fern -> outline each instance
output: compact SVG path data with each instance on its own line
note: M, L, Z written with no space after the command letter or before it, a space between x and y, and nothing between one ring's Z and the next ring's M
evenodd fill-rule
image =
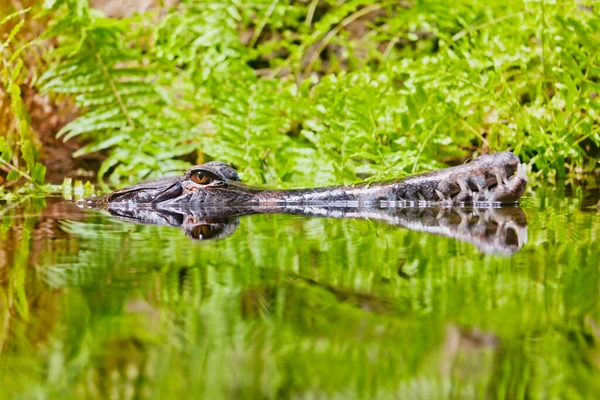
M314 1L307 4L263 0L244 5L238 1L184 1L159 16L149 13L119 20L104 17L81 0L55 1L50 12L56 21L45 36L58 38L58 46L53 52L54 65L39 81L45 92L73 97L82 115L59 133L66 140L79 135L89 142L75 156L103 150L109 154L98 172L100 179L109 174L112 184L169 173L208 159L220 159L236 166L248 182L284 185L303 185L313 183L353 182L366 177L381 179L441 166L448 161L456 162L476 153L512 149L541 174L549 177L597 167L592 154L600 142L597 119L598 37L594 34L600 22L596 14L571 3L544 5L513 0L484 5L468 0L452 3L442 1L406 3L358 0L344 2Z
M28 42L18 36L26 23L30 8L10 13L0 20L0 85L0 169L7 173L6 180L13 181L23 178L35 188L41 188L44 182L46 168L38 162L39 157L37 141L37 137L30 125L30 117L22 98L21 85L25 84L27 79L27 68L24 61ZM0 10L6 10L8 6L2 5Z
M128 175L134 180L154 172L163 174L173 170L185 169L189 164L173 159L196 149L194 129L183 115L184 108L171 107L177 100L166 90L162 90L161 81L169 72L169 65L162 65L160 60L147 57L145 45L139 42L151 34L143 19L137 18L117 20L102 17L84 7L78 20L73 20L72 14L66 12L46 33L46 37L58 37L61 45L55 55L57 64L43 75L39 82L45 92L71 95L82 112L81 116L58 132L65 140L81 135L94 138L93 142L77 151L75 156L119 146L106 160L99 172L100 177L111 170L114 183Z

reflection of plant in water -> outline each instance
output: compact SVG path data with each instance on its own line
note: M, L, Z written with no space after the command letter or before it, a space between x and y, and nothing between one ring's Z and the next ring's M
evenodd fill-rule
M31 262L39 250L36 246L36 227L40 220L39 213L45 206L45 200L25 197L21 202L5 205L2 211L2 223L0 229L0 295L0 354L4 357L11 354L11 368L39 368L26 356L31 350L32 346L44 345L51 339L50 334L56 327L57 304L51 290L41 280L31 278L35 273L31 267ZM32 377L18 375L11 379L15 382L25 382L29 385ZM1 362L3 377L11 371Z
M511 259L481 255L468 244L361 221L292 218L288 216L258 216L245 218L234 235L221 241L197 243L185 238L178 230L125 224L91 215L86 222L70 221L62 224L70 239L46 241L49 252L36 256L38 267L26 269L27 297L31 304L50 291L42 282L47 282L53 288L52 301L30 313L29 322L19 329L34 325L45 328L44 336L27 341L11 334L1 356L5 365L19 366L19 375L3 390L46 393L49 397L132 397L172 398L195 394L211 398L231 396L280 398L304 396L353 397L517 397L519 393L556 398L574 390L592 397L600 388L588 383L599 375L594 361L597 340L593 330L597 320L599 224L587 214L578 213L579 201L544 199L563 213L540 212L530 216L529 239L537 246L527 246ZM408 278L397 273L401 264L418 265ZM574 237L561 235L566 221L573 226ZM53 323L40 322L42 315L53 315ZM4 377L13 377L13 369L6 369Z
M0 260L0 269L1 273L3 310L9 314L14 313L16 317L26 320L29 318L29 308L26 285L30 282L26 280L27 271L32 253L33 240L32 236L34 228L38 220L37 213L46 206L43 199L33 199L25 197L22 202L7 206L2 212L2 225L0 229L0 237L2 242L3 256ZM24 211L25 217L21 215ZM22 204L26 205L23 209Z

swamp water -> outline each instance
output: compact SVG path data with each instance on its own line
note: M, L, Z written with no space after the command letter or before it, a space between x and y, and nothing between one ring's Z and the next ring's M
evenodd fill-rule
M482 212L454 225L463 236L450 237L420 231L419 218L435 221L436 215L410 216L413 230L371 220L312 218L290 215L254 215L241 218L238 225L183 228L132 224L100 212L85 210L56 198L29 198L0 207L0 398L47 399L295 398L380 399L556 398L575 399L600 398L600 218L598 189L539 189L521 203L526 222L519 215L506 217L514 224L508 231L497 230L508 221ZM222 236L212 240L192 240L188 237Z

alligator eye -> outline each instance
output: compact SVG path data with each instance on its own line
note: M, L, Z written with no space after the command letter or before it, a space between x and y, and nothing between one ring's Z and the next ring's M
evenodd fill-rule
M208 186L224 186L225 184L221 178L215 174L209 171L203 170L195 170L190 175L190 179L195 183L199 185Z
M197 184L203 185L207 185L216 180L205 172L203 171L199 171L194 173L191 176L192 181L196 183Z

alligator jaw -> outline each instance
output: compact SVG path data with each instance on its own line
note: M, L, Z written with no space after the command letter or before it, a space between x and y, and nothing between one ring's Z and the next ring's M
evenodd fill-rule
M518 164L516 172L509 178L497 179L498 185L491 189L487 197L485 195L481 198L475 199L478 201L501 202L501 203L512 202L517 203L524 193L527 183L527 168L525 164Z
M325 188L264 191L255 196L260 205L293 205L298 204L372 206L403 207L421 207L461 205L487 206L494 204L516 204L524 193L527 185L526 165L519 163L518 157L508 151L489 155L484 155L469 163L436 171L411 176L397 181L351 186L323 187Z
M518 157L509 152L503 152L490 155L484 155L469 163L433 172L417 175L398 181L394 188L394 201L407 202L411 205L428 206L435 204L443 205L470 204L481 205L499 203L518 203L526 188L527 183L526 166L520 163Z

